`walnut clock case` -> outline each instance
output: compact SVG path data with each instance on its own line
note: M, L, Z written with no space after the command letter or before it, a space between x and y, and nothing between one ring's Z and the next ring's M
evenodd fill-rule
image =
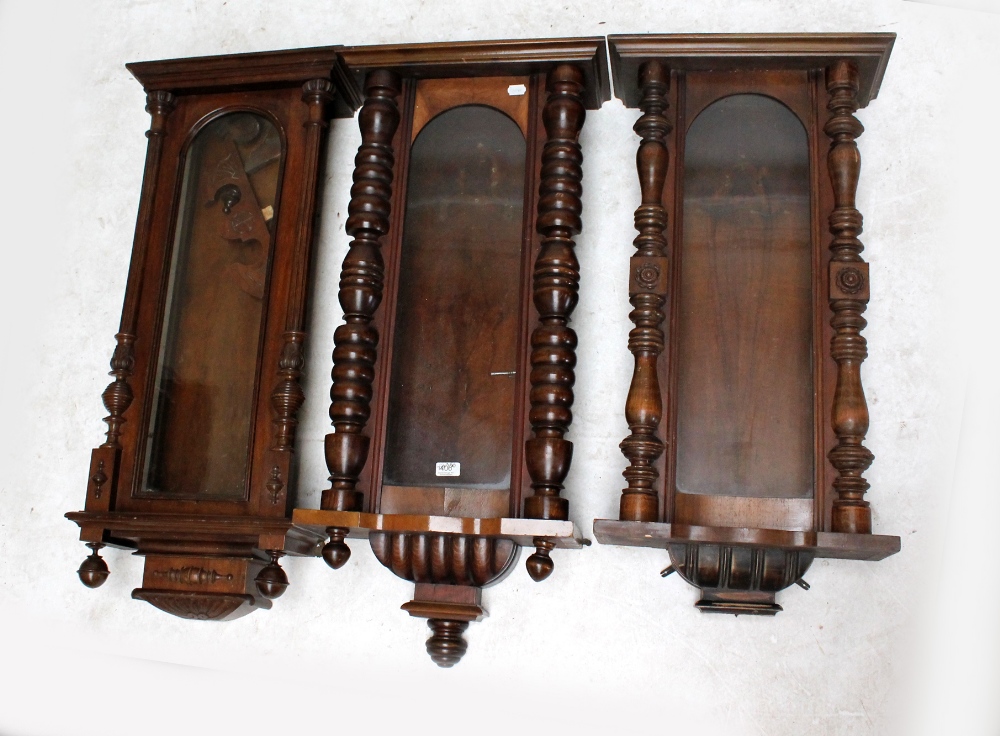
M568 501L561 496L573 449L565 435L571 422L576 338L568 323L577 299L579 272L572 239L581 229L582 154L578 139L586 112L610 98L604 38L346 48L341 56L366 93L359 119L361 134L346 230L354 238L344 262L339 295L345 322L335 331L330 415L335 430L325 438L331 487L323 492L320 510L296 509L292 517L299 528L330 536L322 554L331 567L340 568L351 555L345 537L367 538L376 557L397 576L416 583L414 598L402 609L429 622L428 652L438 665L453 666L467 650L462 632L485 616L480 588L499 582L513 568L521 546L535 547L526 564L532 579L543 580L553 569L550 550L589 544L568 518Z
M774 594L798 582L816 557L879 560L900 550L899 537L874 535L864 473L874 458L864 445L869 419L859 370L867 354L863 313L869 298L868 268L861 255L862 215L854 206L861 162L856 139L864 129L853 113L876 97L895 36L891 34L717 35L609 36L614 89L628 107L639 107L637 167L641 190L629 286L634 326L628 341L636 362L624 412L631 432L620 445L629 462L618 520L595 520L594 534L603 543L667 549L673 570L702 591L697 606L705 611L772 615L781 610Z
M318 176L328 116L352 116L361 99L337 54L338 47L136 63L126 66L145 88L151 125L135 236L119 333L111 362L113 380L103 394L108 426L106 441L92 452L84 511L66 514L81 528L81 539L93 550L78 572L88 587L101 586L110 572L98 552L105 544L135 549L145 560L142 586L131 595L176 616L196 619L227 620L270 605L289 583L277 560L285 553L316 554L320 537L291 526L292 454L297 412L304 399L299 385Z

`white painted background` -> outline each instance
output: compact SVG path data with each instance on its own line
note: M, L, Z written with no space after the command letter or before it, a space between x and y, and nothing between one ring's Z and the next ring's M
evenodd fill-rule
M998 340L1000 309L996 308L998 169L994 120L1000 15L899 1L530 2L526 0L299 2L161 0L37 3L0 1L0 249L0 426L0 732L1 736L281 732L378 733L439 723L441 733L624 733L644 728L701 735L996 734L1000 729L1000 609L993 515L1000 524ZM469 654L453 671L438 670L424 653L425 624L398 610L413 588L384 569L361 542L347 568L335 573L315 558L285 561L292 586L271 610L222 625L178 620L128 597L141 580L141 561L115 549L104 552L113 574L100 590L85 590L74 573L86 552L64 512L81 508L90 449L102 439L101 402L126 279L148 127L142 90L122 66L127 61L311 46L607 34L639 32L786 32L893 31L899 34L878 99L858 115L869 131L860 139L863 167L859 198L873 283L865 381L871 410L872 492L876 531L901 535L903 552L881 563L818 560L807 575L812 591L789 590L778 598L787 610L773 619L708 617L692 607L698 593L678 578L659 579L666 552L594 546L581 552L555 551L556 573L542 585L531 582L523 568L483 596L492 617L469 628ZM632 365L627 349L627 266L637 197L632 124L638 114L614 100L588 115L582 138L585 155L585 231L577 241L583 284L574 322L580 345L574 425L575 460L567 485L573 519L586 530L594 517L616 517L624 461L616 446L626 433L622 412ZM322 452L339 266L349 242L343 230L354 153L360 139L354 120L333 123L308 362L307 403L299 433L301 506L317 506L326 475ZM215 725L191 727L195 715Z

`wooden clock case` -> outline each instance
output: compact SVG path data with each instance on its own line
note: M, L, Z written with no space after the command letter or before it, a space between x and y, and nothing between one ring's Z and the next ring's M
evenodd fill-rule
M330 536L322 554L333 569L342 566L351 554L344 538L367 538L376 557L395 574L416 584L414 598L402 609L429 622L428 652L439 666L453 666L466 651L465 628L484 617L480 588L499 582L513 567L522 545L535 548L526 565L532 579L543 580L554 569L550 550L589 544L568 518L568 501L561 495L573 448L564 436L571 422L576 338L568 322L576 302L579 276L572 237L581 229L582 154L578 139L586 111L609 99L604 38L586 38L345 48L341 57L366 93L359 119L361 134L346 230L354 238L344 262L339 297L346 318L336 332L330 414L335 430L325 438L331 484L317 510L296 508L292 517L299 529Z
M84 511L69 513L92 552L78 572L88 587L99 587L110 573L98 550L106 544L135 550L144 560L143 582L131 595L181 618L227 620L270 605L289 583L277 560L284 554L317 554L319 536L292 526L289 517L294 483L292 457L297 412L304 398L299 386L317 189L327 118L351 116L361 100L334 47L136 63L126 66L145 88L151 123L139 209L120 329L111 363L113 381L103 393L108 428L106 441L92 452Z
M861 256L861 216L854 204L861 162L855 140L864 130L853 113L876 97L895 36L891 34L814 34L806 35L658 35L608 37L616 93L628 107L641 107L637 163L642 199L635 216L636 252L630 263L631 331L628 344L636 362L625 409L630 435L620 444L628 464L618 520L595 520L594 533L601 543L667 549L673 570L702 592L697 606L705 611L772 615L781 610L774 594L801 580L814 557L879 560L900 550L900 538L874 534L864 475L874 456L863 444L869 421L859 368L867 355L863 313L869 298L868 268Z

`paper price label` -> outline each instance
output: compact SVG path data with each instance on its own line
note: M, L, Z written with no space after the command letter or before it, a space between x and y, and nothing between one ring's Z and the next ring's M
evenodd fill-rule
M455 477L460 476L460 462L436 462L436 476L440 477L444 476L449 477Z

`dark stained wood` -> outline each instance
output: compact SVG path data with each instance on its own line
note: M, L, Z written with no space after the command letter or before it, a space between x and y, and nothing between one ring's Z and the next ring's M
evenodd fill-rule
M374 532L369 535L369 542L375 555L381 563L399 577L419 583L428 583L483 587L499 581L512 570L519 548L512 540L502 537Z
M100 557L99 552L105 545L99 542L89 542L85 545L92 550L90 555L83 562L77 572L82 583L89 588L96 588L101 586L106 580L110 573L109 569L105 561Z
M586 115L582 99L582 74L573 66L561 65L549 73L546 86L549 94L544 113L547 140L543 149L536 229L544 237L534 268L533 297L539 320L531 339L531 410L529 417L534 435L526 443L526 461L534 493L524 503L524 515L532 519L568 519L568 500L560 496L572 456L572 443L564 438L572 419L576 334L567 324L578 299L579 265L575 254L573 237L582 229L582 153L578 138Z
M94 553L81 565L80 578L88 587L101 584L109 572L96 551L105 545L130 548L145 559L144 583L133 595L177 616L224 621L269 605L289 584L278 560L284 553L315 555L323 534L292 528L288 513L294 490L291 458L297 412L302 402L300 376L315 204L326 119L336 109L346 115L358 93L334 55L291 52L140 63L132 69L144 83L152 121L130 270L112 369L115 380L105 392L109 428L107 442L91 454L85 510L68 514ZM156 412L158 390L179 378L191 387L166 398L169 406ZM234 433L219 446L213 425ZM206 470L212 462L228 465L225 476ZM148 437L158 437L151 459ZM193 171L184 192L185 169Z
M866 265L860 256L861 218L854 205L860 159L855 141L862 128L852 114L876 95L894 39L894 34L611 36L609 42L617 94L630 106L645 106L636 131L649 116L649 69L658 64L671 91L656 92L676 105L676 130L663 141L678 151L660 189L672 223L670 243L657 243L671 263L666 292L666 348L652 360L634 347L639 337L656 346L646 329L655 326L655 309L634 310L630 346L637 364L625 414L634 438L642 428L646 457L632 450L619 521L595 520L595 534L601 542L668 549L672 571L703 590L698 606L703 611L772 615L780 610L774 595L794 583L808 587L801 578L815 557L876 560L899 551L899 537L873 535L863 473L872 460L863 442L869 421L859 374L865 352L862 315L869 296ZM656 384L664 407L664 472L660 480L654 441L660 403L649 392ZM643 168L640 148L639 170L645 207L652 168ZM827 218L834 242L825 250ZM630 275L630 293L635 308L635 273ZM727 123L720 112L734 107Z
M855 139L863 132L863 127L853 114L859 107L857 96L859 82L857 68L846 59L827 68L826 85L830 95L828 107L832 115L823 129L832 141L827 160L836 204L829 220L830 232L834 237L830 247L832 255L829 274L830 306L833 312L831 323L836 332L831 343L831 354L838 366L832 417L832 425L839 441L828 457L840 475L833 483L838 496L833 502L832 526L834 532L871 533L871 508L863 496L870 486L862 474L872 463L874 455L862 444L868 429L869 417L860 375L861 364L867 356L867 342L860 333L867 323L863 317L869 296L868 269L860 254L864 247L858 238L862 228L862 216L854 205L860 170L860 157Z
M861 535L846 533L703 526L684 524L667 524L656 522L630 522L614 520L596 520L594 527L595 537L603 544L649 547L662 549L671 542L740 545L793 550L800 549L811 551L815 557L875 561L900 552L900 537L888 535Z
M774 99L756 94L734 94L709 105L693 120L685 138L684 198L677 324L676 450L676 487L679 492L762 497L805 497L813 494L813 409L811 305L812 283L812 248L810 226L809 148L805 129L793 113Z
M520 332L520 284L526 143L518 126L504 114L491 107L463 105L437 115L415 140L411 150L406 217L401 251L382 483L398 486L439 485L466 489L466 495L511 488L518 340ZM458 475L440 476L437 462L454 463Z
M366 100L359 116L362 142L355 160L354 182L346 230L353 238L342 271L339 296L345 322L335 333L333 360L330 415L335 431L326 437L325 454L332 488L323 492L321 508L344 511L361 509L365 496L355 488L368 456L369 436L363 433L370 414L370 403L379 335L372 321L382 299L384 268L380 239L388 231L392 188L394 156L392 144L399 122L396 100L400 91L400 78L391 72L375 71L369 74L365 84ZM348 562L351 550L343 542L343 530L330 528L331 539L323 550L324 559L335 569Z
M509 514L510 488L490 490L436 486L430 487L408 486L396 486L383 484L379 510L385 514L411 514L428 513L432 515L479 518L500 518Z
M525 566L533 579L542 580L554 569L550 551L587 545L567 516L567 501L559 496L569 464L571 444L564 439L571 417L575 336L567 325L580 280L571 239L581 228L579 133L586 107L597 107L609 96L602 38L350 48L343 57L356 79L392 80L391 91L373 102L371 91L360 118L363 150L375 138L369 105L377 103L388 121L387 98L399 99L388 126L379 121L378 168L359 152L351 208L366 195L371 232L356 235L342 273L341 297L346 323L336 330L331 415L337 431L327 437L327 456L335 488L324 492L321 510L295 509L293 522L307 532L329 535L322 556L335 569L350 560L346 538L368 538L375 556L397 576L416 582L416 596L403 609L428 620L433 633L426 648L440 666L453 666L467 650L462 631L486 614L479 605L480 587L498 582L511 570L521 546L535 547ZM367 240L364 259L352 255L361 240ZM460 463L460 469L436 468L436 464Z
M809 531L814 528L814 500L810 498L777 498L703 494L675 493L673 499L673 522L681 524L699 524L707 526L725 526L735 524L751 527Z
M789 34L666 34L608 35L608 42L615 92L628 107L638 107L641 91L635 84L639 67L651 58L657 59L676 72L705 71L728 71L794 69L822 69L840 60L850 60L860 71L859 103L863 107L877 96L895 39L895 33L823 33L813 34L793 33Z
M197 133L186 155L185 183L176 226L178 233L173 250L157 373L146 484L150 491L166 494L241 497L245 494L258 359L264 312L263 300L272 243L271 231L282 164L280 133L271 121L250 112L219 116Z
M334 117L351 117L362 103L360 79L356 85L341 56L342 45L300 49L186 58L129 63L125 66L146 90L168 90L177 94L203 94L209 92L255 89L281 88L296 84L303 85L314 80L329 80L340 92L331 102L330 114Z
M572 521L524 519L506 517L498 518L471 518L410 514L376 514L308 509L294 509L293 520L295 526L311 532L327 527L341 527L347 530L351 538L366 538L374 532L409 532L423 534L462 535L473 537L502 537L513 541L522 546L533 546L535 538L550 541L559 549L578 549L589 544Z
M525 138L529 136L530 103L531 99L526 90L532 79L527 76L510 76L488 79L473 78L445 79L422 79L416 84L410 140L415 140L425 125L443 111L460 106L481 105L501 111L517 124ZM521 94L511 94L510 87L525 87Z
M458 663L467 650L467 643L462 635L467 629L470 622L482 620L488 613L482 608L481 588L475 587L418 583L415 588L414 599L400 607L414 617L426 618L433 635L426 641L426 649L432 660L441 667L448 668Z
M607 55L604 37L583 37L585 38L515 39L483 41L346 47L341 53L342 58L359 83L368 69L377 68L388 69L410 79L444 78L448 79L545 74L560 64L572 64L583 73L583 98L588 109L598 109L610 96L610 84L607 71Z
M139 210L120 329L116 337L117 344L111 359L111 374L116 378L104 391L101 398L110 415L104 420L108 425L107 440L101 447L120 448L119 440L125 413L132 403L134 396L129 380L135 366L134 346L138 308L139 283L142 278L149 241L153 201L163 146L164 129L167 117L176 105L176 98L168 92L158 91L147 94L146 110L151 114L151 125L146 134L148 141Z
M644 112L633 128L641 138L636 159L642 202L635 214L635 226L639 234L633 242L637 252L630 262L629 296L633 309L630 318L636 326L629 334L629 349L634 355L634 369L624 413L631 433L619 446L630 463L623 474L629 486L622 492L619 519L635 521L656 521L659 513L659 499L655 484L659 474L654 464L665 448L657 432L664 412L658 373L659 357L664 347L663 321L670 264L666 256L667 242L664 233L667 226L667 211L663 204L664 189L669 161L666 137L672 127L665 114L668 105L669 71L657 61L650 61L640 68L638 82L642 90L641 108Z
M326 109L336 97L333 85L327 79L315 79L304 83L301 98L308 108L308 118L305 124L305 167L303 173L306 184L297 207L297 253L289 282L289 306L283 338L284 342L278 367L276 384L271 394L274 417L272 450L287 454L293 448L298 411L305 399L300 383L301 374L304 362L303 349L308 277L308 267L312 259L313 230L315 221L316 197L309 194L316 190L324 147L324 132L327 127Z
M322 508L334 510L360 510L364 496L354 488L367 458L369 439L363 432L369 417L374 365L379 335L371 323L382 299L384 268L380 239L388 231L394 156L391 143L400 119L396 101L400 89L400 79L392 73L375 71L369 75L365 86L367 98L359 116L362 138L357 157L346 231L354 237L343 265L339 300L344 312L345 323L335 332L330 415L335 431L326 439L326 458L332 485L323 495Z

